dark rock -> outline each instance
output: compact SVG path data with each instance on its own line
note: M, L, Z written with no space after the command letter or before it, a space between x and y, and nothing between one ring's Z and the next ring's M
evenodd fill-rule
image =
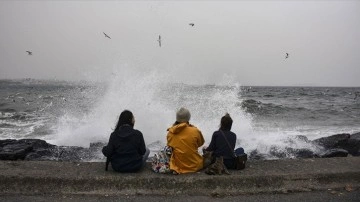
M324 137L317 139L316 139L311 142L320 146L324 147L325 150L336 148L337 148L338 145L342 144L346 144L346 143L350 137L350 134L345 133L343 134L338 134L326 137Z
M254 150L249 153L248 158L250 160L263 160L267 159L267 155L265 154L259 153L258 150Z
M21 139L16 141L20 144L26 144L31 145L34 149L34 150L42 148L46 149L49 148L53 148L57 146L50 144L43 140L37 139Z
M54 149L49 149L39 148L37 149L32 151L27 154L24 160L36 160L40 161L47 160L55 160L56 152L55 153Z
M339 148L347 150L349 153L350 154L354 156L359 156L360 154L360 139L354 139L350 138L345 142L340 142L337 146L337 148Z
M344 146L344 150L345 148L351 155L356 156L360 156L360 132L356 133L351 135L349 140L348 141L348 145Z
M3 148L5 146L10 144L10 145L17 141L18 140L12 139L7 139L3 140L0 140L0 148Z
M298 142L311 143L310 139L309 141L308 138L306 136L300 135L296 135L298 136L288 137L284 140L285 143L290 145L293 144L297 144Z
M304 142L309 143L311 142L306 136L302 135L298 135L294 137L296 138L294 139L300 140Z
M84 158L91 160L97 159L98 160L104 160L105 158L105 157L102 152L102 148L108 144L106 143L101 142L98 142L94 143L90 143L89 151L87 156Z
M356 139L360 140L360 132L353 134L350 136L350 139Z
M99 142L91 143L89 148L78 147L74 146L58 146L50 144L43 140L37 139L21 139L19 140L11 139L0 140L0 160L30 160L71 161L89 161L104 160L105 158L101 151L103 147L107 143ZM292 138L288 138L285 142L289 145L295 145L300 142L308 143L311 149L314 146L324 148L322 154L318 154L311 150L306 148L295 149L290 147L280 148L281 147L272 146L269 153L261 153L257 150L254 150L248 153L248 160L264 160L274 158L303 158L326 157L331 157L346 156L350 154L358 157L360 153L360 133L357 133L350 136L349 134L341 134L320 138L313 141L309 141L306 136L296 136Z
M42 156L43 158L44 154L40 152L42 151L50 151L48 150L57 146L53 145L52 145L43 140L37 139L22 139L18 140L12 139L8 139L4 140L0 140L0 159L3 160L34 160L36 159L29 158L28 155L32 153L32 156Z
M57 157L59 161L82 161L84 156L86 155L86 151L88 151L88 149L85 149L81 147L71 146L72 147L64 146L60 146L62 147L58 147L58 155Z
M315 158L319 157L319 155L312 151L312 150L304 148L301 149L287 148L286 149L290 156L293 156L295 158Z
M356 133L351 135L349 134L340 134L327 137L320 138L313 141L313 143L317 144L324 147L325 150L338 149L342 149L346 150L350 154L354 156L360 156L360 133Z
M0 140L0 160L15 160L19 159L23 160L29 152L33 150L33 146L32 144L25 141L20 141L11 139L7 139L5 140Z
M280 149L276 147L271 147L270 151L270 155L277 158L315 158L320 156L311 150L306 148L302 148L298 149L287 147L284 149Z
M20 144L16 145L10 144L11 145L2 146L0 149L0 160L14 160L21 159L21 160L25 159L25 158L27 154L28 153L34 149L30 146L25 144Z
M68 161L90 161L96 159L102 159L101 150L104 143L96 143L90 144L90 148L86 148L71 146L58 146L50 144L43 140L35 139L22 139L18 140L12 139L5 140L0 140L0 160L45 160Z
M338 157L347 157L348 155L348 151L343 149L332 149L325 152L325 153L320 156L323 158Z
M274 146L271 146L269 153L272 156L278 158L285 158L289 155L288 154L287 152L283 150L278 147Z
M102 142L96 142L94 143L90 143L90 145L89 149L102 149L105 145L106 147L106 143Z

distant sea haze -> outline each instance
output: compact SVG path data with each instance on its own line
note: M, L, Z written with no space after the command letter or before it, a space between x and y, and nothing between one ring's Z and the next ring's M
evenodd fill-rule
M237 134L238 140L237 144L249 150L257 149L262 150L275 145L279 147L286 147L290 143L285 139L290 136L303 135L312 139L344 132L349 133L360 132L360 87L257 87L230 85L194 85L163 83L159 81L154 82L150 79L135 83L120 81L110 84L64 82L35 80L0 80L0 139L40 138L57 145L74 145L88 147L91 142L107 142L110 134L114 127L117 119L122 110L128 109L133 111L136 119L135 127L143 132L146 143L153 147L160 147L166 143L166 130L175 120L175 111L182 106L189 108L191 115L190 122L201 130L208 145L214 131L218 129L221 116L228 112L232 117L234 121L232 130Z

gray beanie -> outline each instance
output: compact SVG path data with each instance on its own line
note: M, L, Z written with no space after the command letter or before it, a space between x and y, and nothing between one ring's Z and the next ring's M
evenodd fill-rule
M179 122L187 122L189 121L191 116L189 110L185 108L183 108L183 107L179 109L176 114L176 121Z

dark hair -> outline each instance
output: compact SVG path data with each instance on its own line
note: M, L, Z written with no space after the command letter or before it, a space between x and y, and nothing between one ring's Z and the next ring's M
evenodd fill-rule
M134 125L132 121L133 117L133 113L132 112L128 110L125 110L120 114L118 122L114 131L120 130L118 129L123 125L127 124L131 126L135 126Z
M226 115L221 118L221 121L220 130L226 131L230 131L232 126L233 121L232 119L228 113L226 113Z

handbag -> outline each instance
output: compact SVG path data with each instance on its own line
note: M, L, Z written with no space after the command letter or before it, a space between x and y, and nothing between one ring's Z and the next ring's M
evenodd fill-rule
M242 154L240 155L235 157L234 162L235 160L235 169L240 170L244 169L246 164L247 158L247 154Z
M226 137L223 131L221 130L219 130L222 134L229 147L229 148L232 152L234 159L234 168L238 170L240 170L244 169L246 164L247 158L247 154L245 153L238 155L231 149L231 146Z
M169 162L170 164L170 160L172 151L171 147L165 146L163 149L155 154L152 160L152 165L151 167L154 172L159 173L169 173L171 172Z

